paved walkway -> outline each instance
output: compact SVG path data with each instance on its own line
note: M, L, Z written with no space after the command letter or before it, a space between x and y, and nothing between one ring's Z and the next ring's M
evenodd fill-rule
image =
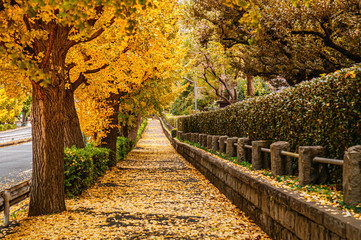
M23 220L14 235L9 235L7 239L262 239L267 238L266 234L231 203L207 180L174 150L162 132L160 125L157 120L151 120L148 125L143 137L126 159L118 164L117 168L106 174L98 184L84 194L77 200L67 200L68 211L60 214L44 216Z

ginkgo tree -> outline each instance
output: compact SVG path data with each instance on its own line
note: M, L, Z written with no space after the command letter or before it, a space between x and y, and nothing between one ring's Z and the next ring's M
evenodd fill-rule
M13 97L11 96L7 93L5 88L0 87L0 124L3 123L14 123L15 121L15 117L20 115L21 110L23 106L22 101L23 103L24 98L19 98Z
M102 45L103 52L102 56L108 60L109 65L100 71L87 76L87 86L83 85L75 97L80 100L77 104L82 127L86 135L93 136L93 140L115 152L116 140L120 128L125 129L132 126L132 120L138 116L161 110L163 105L168 103L177 95L173 93L172 83L181 75L176 76L176 69L181 68L179 64L183 54L181 42L182 38L178 31L178 20L181 10L177 2L169 1L155 2L155 8L149 9L145 12L140 11L132 34L125 37L118 34L112 34L112 31L118 32L114 24L107 34L93 42L98 46L93 46L91 50ZM118 50L108 52L109 45ZM115 37L123 39L114 44ZM115 158L112 163L115 164Z
M121 21L131 27L131 22L127 21L127 17L138 8L146 7L145 1L137 1L133 0L127 1L118 0L110 1L95 0L77 1L69 0L65 1L55 0L32 0L28 1L0 0L0 57L7 61L21 73L25 75L32 87L32 95L33 169L29 211L30 216L59 212L65 210L64 177L64 121L65 112L64 103L66 95L67 71L70 66L65 62L70 49L80 44L90 42L98 37L111 25L117 21Z

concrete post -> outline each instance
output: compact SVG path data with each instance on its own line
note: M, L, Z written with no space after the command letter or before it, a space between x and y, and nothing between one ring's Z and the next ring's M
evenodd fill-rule
M238 137L233 137L231 138L227 138L226 149L226 156L229 157L233 157L237 156L237 146L235 146L235 143L239 142L238 141Z
M273 175L291 175L292 173L292 164L291 159L290 157L281 155L281 151L290 151L290 144L287 142L282 141L278 141L270 145L271 155L271 170Z
M207 141L208 135L206 134L204 134L202 138L202 145L203 147L207 147Z
M177 130L177 136L179 139L183 139L182 138L181 134L184 132Z
M212 141L213 135L207 135L207 146L206 146L208 150L211 150L212 148Z
M185 141L186 139L186 133L182 133L182 140Z
M237 144L237 163L240 163L244 161L249 162L251 162L251 151L245 148L244 146L250 144L250 142L249 138L239 138Z
M186 133L186 140L190 142L191 142L191 133Z
M316 183L318 179L319 178L318 173L319 164L315 163L313 163L313 158L316 157L324 157L325 153L325 149L321 146L300 146L299 149L299 158L298 162L299 168L299 184L302 186L313 183Z
M5 190L4 193L4 220L3 222L4 226L8 226L10 222L10 192L9 190Z
M195 133L193 137L194 143L199 143L199 136L200 134L199 133Z
M357 145L349 148L344 154L343 175L343 185L344 199L344 203L351 206L355 206L361 202L361 145Z
M228 136L221 136L219 139L219 153L225 153L226 151L226 145L225 141L228 139Z
M203 146L203 136L206 134L199 134L199 142L200 146Z
M189 140L193 143L197 142L196 141L196 134L198 133L191 133L191 140Z
M267 158L267 156L265 156L265 153L261 151L261 148L265 148L268 147L269 143L267 141L261 140L259 141L252 141L252 168L255 170L266 169L270 167Z
M217 136L213 136L212 139L212 150L215 151L219 151L219 140L220 136L216 135Z

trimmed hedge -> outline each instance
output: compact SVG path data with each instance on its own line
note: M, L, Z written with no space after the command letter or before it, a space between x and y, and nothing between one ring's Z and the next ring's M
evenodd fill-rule
M297 150L298 146L309 146L320 145L326 147L328 157L343 159L344 150L352 146L361 144L361 64L350 68L341 70L323 77L317 78L286 89L281 92L275 93L265 96L249 99L222 109L189 116L178 117L178 129L185 132L195 132L209 134L248 137L252 140L286 141L290 143L293 151ZM175 127L173 118L170 122Z
M145 118L139 128L137 133L137 137L136 142L138 142L144 132L146 127L148 123L148 119L146 118Z
M119 161L125 158L127 154L131 151L134 145L134 142L129 139L125 137L118 137L117 140L117 161Z
M69 197L80 195L83 191L90 187L100 176L104 175L109 168L109 164L110 162L109 158L110 150L105 148L98 148L88 145L83 149L79 149L74 147L70 148L65 148L64 153L65 151L65 167L64 171L65 175L65 187L66 195Z

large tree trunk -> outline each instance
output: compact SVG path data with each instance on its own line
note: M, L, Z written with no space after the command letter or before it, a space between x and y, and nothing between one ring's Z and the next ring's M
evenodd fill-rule
M78 148L83 148L86 146L85 145L81 130L80 125L79 119L76 111L73 91L69 89L68 88L65 92L64 106L65 110L65 122L64 129L65 133L64 140L64 146L67 147L71 148L69 147L75 146Z
M248 75L246 76L247 80L247 95L250 97L254 97L255 95L254 83L254 79L253 76Z
M64 108L65 86L65 79L64 68L67 49L64 45L64 39L66 39L70 29L66 28L61 28L54 24L50 24L45 27L49 29L49 38L46 40L38 40L34 42L35 49L37 53L45 51L45 55L40 66L46 73L50 74L51 79L50 83L32 82L33 91L32 96L32 120L33 152L33 164L31 188L30 195L29 216L35 216L56 213L66 210L65 200L64 161Z
M116 155L117 146L116 146L119 128L118 129L119 119L119 114L120 98L120 94L111 93L110 97L108 99L107 97L108 106L113 110L113 114L110 117L111 121L110 126L107 130L107 136L103 139L102 140L102 147L109 148L111 151L110 156L111 166L115 166L117 162Z
M139 114L136 119L136 122L134 127L130 129L128 134L128 138L134 142L136 142L138 130L140 126L141 122L141 115Z
M64 93L64 83L53 74L52 79L52 83L46 87L42 87L37 83L33 83L32 114L33 154L33 165L30 198L29 216L34 216L60 212L66 210L65 203L64 165L64 109L63 105Z

